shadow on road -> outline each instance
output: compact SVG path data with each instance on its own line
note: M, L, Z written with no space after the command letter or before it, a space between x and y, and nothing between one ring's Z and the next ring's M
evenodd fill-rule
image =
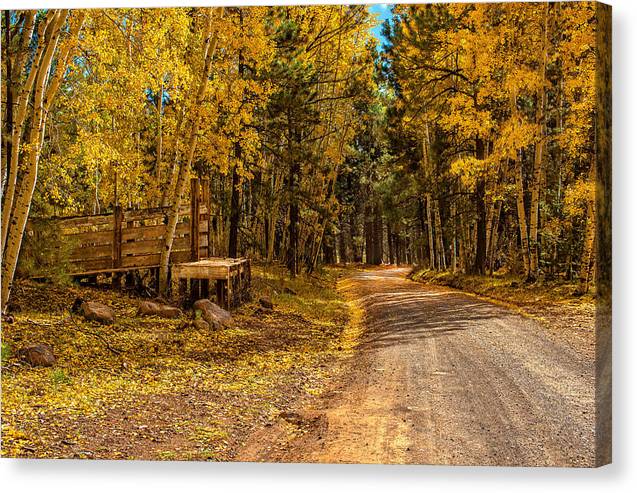
M455 291L442 290L436 291L423 291L422 286L415 283L411 286L405 287L404 273L397 271L395 276L387 272L382 276L364 272L353 277L353 282L343 286L348 293L365 312L365 323L367 330L360 347L366 351L398 344L408 344L426 339L453 335L459 331L474 329L488 321L502 318L502 310L491 304L470 299L466 296Z

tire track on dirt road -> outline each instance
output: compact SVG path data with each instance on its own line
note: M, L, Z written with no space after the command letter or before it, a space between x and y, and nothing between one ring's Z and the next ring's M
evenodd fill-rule
M253 451L245 459L303 462L391 463L459 464L468 465L594 466L595 454L594 415L594 362L575 350L548 337L547 329L539 323L508 309L453 290L416 283L406 279L407 269L380 269L353 273L339 283L339 289L364 311L364 335L340 383L311 409L303 411L314 418L315 430L288 442L276 452Z

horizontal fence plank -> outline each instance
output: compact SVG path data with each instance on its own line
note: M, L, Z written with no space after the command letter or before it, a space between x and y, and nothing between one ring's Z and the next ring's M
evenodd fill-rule
M160 255L158 252L157 254L128 256L122 258L122 267L142 267L159 266L160 260ZM189 259L190 251L172 251L170 261L171 263L184 262Z
M147 255L160 252L164 245L164 239L152 239L150 240L144 240L125 243L122 244L122 256L127 255ZM189 248L190 242L189 237L184 238L176 238L173 242L172 250L176 251Z
M114 235L112 230L107 231L91 232L77 233L64 235L64 238L76 247L81 246L88 246L96 244L112 244Z
M89 271L109 269L113 267L112 259L96 259L92 260L71 261L69 267L69 274L72 275L80 273Z
M147 240L163 238L165 233L166 225L155 225L153 226L140 226L128 228L122 228L122 239L124 243L133 240ZM189 234L190 230L189 224L181 222L176 225L176 235L181 236Z
M67 218L59 217L61 218L41 219L37 219L32 222L36 224L41 222L48 225L53 224L61 228L73 228L82 227L99 226L113 223L113 215L109 213L109 214L96 215L92 216L79 216Z
M74 249L70 255L70 261L76 261L97 259L106 258L112 261L112 244L110 245L86 246Z

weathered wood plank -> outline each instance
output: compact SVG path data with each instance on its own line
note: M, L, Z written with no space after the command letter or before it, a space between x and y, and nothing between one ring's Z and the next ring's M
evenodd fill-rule
M164 239L152 239L150 240L144 240L124 243L121 245L122 255L146 255L153 254L160 251L164 244ZM189 248L190 244L190 239L186 236L181 238L175 238L173 245L173 251L180 251Z
M49 224L54 223L57 227L64 228L69 228L84 227L106 225L112 226L112 214L108 214L87 216L82 216L66 218L53 218L46 220L34 220L34 224L41 221L44 224Z
M70 255L70 261L79 261L105 258L111 261L112 257L112 244L103 244L105 245L89 246L85 246L73 249Z
M129 228L124 228L122 231L122 239L125 243L131 240L147 240L163 238L165 231L165 225L146 226L140 226ZM181 222L177 224L175 235L179 237L181 236L188 235L190 231L190 227L188 223Z
M159 266L160 254L147 255L142 255L124 256L122 259L122 267L155 267ZM171 263L183 262L188 260L190 252L189 250L177 251L173 251L170 258Z
M112 243L114 234L112 230L106 230L102 231L94 231L79 233L64 234L65 241L69 241L74 245L81 246L85 245L100 244Z
M69 261L69 274L79 273L89 271L108 269L112 269L112 260L110 257L107 259L99 259L71 261Z

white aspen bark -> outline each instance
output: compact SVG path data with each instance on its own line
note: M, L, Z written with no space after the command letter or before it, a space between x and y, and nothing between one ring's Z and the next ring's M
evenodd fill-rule
M539 246L538 241L539 209L542 175L543 171L544 149L546 134L545 122L546 91L544 87L546 76L546 72L548 49L548 12L549 6L547 2L545 7L543 33L543 40L541 70L541 79L542 85L538 95L539 107L536 111L536 124L538 127L539 138L535 145L533 183L531 190L530 229L529 234L530 260L530 276L536 279L539 274Z
M518 221L521 239L521 247L525 270L525 274L527 277L530 273L529 240L525 207L524 200L524 191L522 171L522 162L518 153L515 165L515 174L517 201L516 199Z
M180 158L180 151L179 147L180 143L179 137L185 114L185 108L182 109L179 115L176 127L173 146L174 146L174 151L171 170L168 182L165 185L162 194L161 203L161 207L167 207L169 204L172 197L173 197L177 179L179 166L178 165Z
M59 11L50 10L38 28L38 46L27 78L17 98L17 110L14 114L14 120L11 139L12 143L9 171L2 206L2 222L1 226L2 232L2 253L5 249L9 230L9 224L12 214L17 183L20 152L22 136L25 132L28 105L31 95L47 44L47 40L51 38L51 34L60 15Z
M31 68L37 72L33 102L34 109L29 136L29 149L27 158L26 169L21 181L21 187L15 198L14 212L11 216L2 265L2 285L1 296L2 306L5 307L8 301L15 271L24 231L30 210L33 194L37 180L39 159L46 121L45 98L45 89L54 54L56 50L62 27L68 14L68 10L55 11L52 28L44 40L45 49L39 66Z
M161 184L161 168L163 145L163 133L162 122L164 84L164 75L162 72L157 110L158 113L157 118L157 122L158 128L157 132L156 154L155 175L157 179L157 183ZM159 201L160 206L162 202L162 198L161 197Z
M500 219L502 208L502 200L498 200L498 202L495 208L494 217L489 234L489 244L488 255L487 259L488 263L489 275L493 275L494 266L494 262L495 252L497 247L498 237L498 226Z
M78 10L76 15L74 12L70 17L72 24L70 29L68 39L60 47L56 69L51 79L45 96L44 103L45 119L50 109L58 91L68 66L70 56L76 45L77 37L86 17L86 10Z
M27 59L26 55L30 46L35 28L35 24L36 10L31 10L24 13L26 17L24 22L22 36L20 41L20 45L13 62L11 86L7 88L7 92L12 95L11 100L13 101L13 105L18 106L18 97L17 90L20 89L19 82L21 80L23 71L24 71ZM10 166L11 152L9 155L2 158L2 198L5 194L6 182ZM13 137L13 131L16 127L16 112L12 111L11 129L12 129L11 135L5 135L4 138L12 141ZM2 241L3 246L5 237L3 228ZM3 114L3 118L7 117Z
M209 17L205 35L204 60L204 66L193 106L194 114L188 142L188 158L180 166L173 203L168 215L164 244L161 254L160 263L160 280L159 287L160 293L165 294L168 287L168 276L170 256L174 239L182 197L186 189L187 181L194 156L197 140L197 135L200 123L200 112L212 66L212 60L217 48L218 36L215 37L214 43L212 43L213 9L209 9ZM221 17L223 17L225 9L221 6Z
M588 292L594 264L595 254L596 213L595 199L594 197L588 201L587 208L587 217L584 242L584 247L579 275L579 281L578 294L584 294Z

